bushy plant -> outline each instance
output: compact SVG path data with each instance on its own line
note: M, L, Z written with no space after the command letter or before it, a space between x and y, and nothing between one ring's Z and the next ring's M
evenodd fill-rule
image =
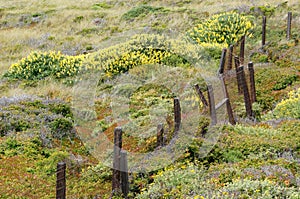
M51 52L32 52L26 57L22 59L18 62L11 65L9 69L3 76L13 79L17 79L36 80L43 79L46 77L51 76L57 79L75 76L79 71L81 67L84 56L70 56L64 55L60 52L49 51Z
M296 90L290 91L288 94L288 98L283 100L277 104L274 110L273 109L273 113L270 113L272 118L289 118L300 119L300 88L299 88Z
M190 38L197 43L201 45L215 45L221 47L228 47L229 45L237 43L243 35L249 34L254 25L251 21L249 16L244 16L239 14L235 12L227 12L215 15L214 15L209 19L199 24L192 29L187 33Z
M122 16L122 19L126 20L130 20L141 16L144 16L150 13L159 12L164 13L162 12L167 12L168 10L162 7L154 7L147 5L143 5L141 6L135 7L127 12Z
M69 105L61 101L56 100L52 100L34 99L29 99L20 97L19 99L7 98L0 98L0 136L4 136L10 134L15 134L21 132L28 132L29 134L33 134L37 131L43 129L45 130L38 135L43 139L58 138L69 136L74 136L73 127L73 115Z
M199 49L194 45L188 42L181 40L173 40L163 36L155 35L149 35L143 34L141 35L135 36L130 40L121 44L110 47L92 54L88 57L84 67L87 69L94 69L103 70L106 76L110 77L111 76L128 71L130 69L140 65L155 64L167 64L173 66L189 66L198 61L199 57L203 57L203 50Z

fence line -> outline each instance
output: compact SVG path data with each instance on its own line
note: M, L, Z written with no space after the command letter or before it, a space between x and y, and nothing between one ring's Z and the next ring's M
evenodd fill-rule
M212 85L207 85L207 94L208 102L206 99L198 84L195 84L194 86L199 97L205 108L209 107L211 120L211 125L216 125L217 123L216 109L226 103L227 112L229 119L229 121L232 125L236 124L226 84L225 78L236 78L236 83L238 87L238 93L243 94L247 117L252 120L254 116L253 114L252 105L256 100L255 77L254 67L252 62L248 62L249 81L250 89L248 89L244 66L245 58L245 44L246 36L244 35L240 41L240 51L239 55L234 55L234 45L230 45L227 57L227 72L225 68L227 49L222 50L221 58L219 68L219 76L224 94L224 98L217 106L215 103L213 89ZM127 152L122 149L122 130L120 126L114 129L114 149L112 187L112 195L122 192L124 198L128 197L129 190ZM60 161L57 165L56 177L57 175L56 186L56 199L66 199L66 163ZM181 110L179 98L174 98L174 137L179 132L181 123ZM157 129L157 147L163 147L165 144L164 129L163 124L158 124ZM262 49L266 43L266 32L267 20L266 16L263 16L262 27ZM288 11L287 26L287 40L291 39L292 19L292 13ZM232 69L233 63L235 67L235 73L229 73Z

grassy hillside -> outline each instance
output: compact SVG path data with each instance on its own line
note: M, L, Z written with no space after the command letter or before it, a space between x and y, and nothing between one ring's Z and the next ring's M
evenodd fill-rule
M300 90L300 25L300 5L297 0L237 1L195 1L191 0L161 1L55 1L0 1L0 194L0 198L55 198L56 163L64 160L67 164L67 198L109 198L111 194L111 156L114 127L123 126L123 148L131 153L129 198L299 198L300 188ZM255 120L247 119L242 95L238 93L235 75L230 75L225 78L237 125L228 125L225 109L221 109L217 112L220 123L215 131L211 130L209 114L191 87L196 83L204 88L207 83L214 84L216 103L222 100L221 88L215 75L217 71L222 48L232 43L223 43L217 39L219 33L209 42L202 44L191 35L201 33L199 24L221 13L232 11L241 15L245 21L243 30L247 33L246 42L245 63L254 62L257 100L253 105ZM173 97L179 97L181 101L183 130L173 148L174 125ZM164 124L168 146L162 149L156 148L156 127L159 122ZM267 16L266 46L261 47L261 24L263 15ZM286 40L286 21L288 11L293 13L291 40ZM235 30L242 26L240 21L228 26L236 27L222 36L231 39L240 33ZM234 56L239 54L239 43L235 43ZM216 27L230 19L216 21ZM117 194L114 198L123 198Z

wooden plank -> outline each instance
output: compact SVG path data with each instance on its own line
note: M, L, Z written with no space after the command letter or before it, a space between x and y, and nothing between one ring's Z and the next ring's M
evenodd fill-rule
M215 106L216 111L217 110L222 106L228 102L226 101L230 100L227 98L225 98Z

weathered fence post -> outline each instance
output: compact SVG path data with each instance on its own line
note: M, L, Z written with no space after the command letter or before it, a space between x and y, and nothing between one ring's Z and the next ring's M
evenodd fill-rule
M231 70L232 68L232 64L233 54L234 46L232 45L230 45L229 50L228 62L227 66L228 70Z
M209 105L211 120L211 125L216 125L217 123L217 119L216 112L215 103L213 89L212 85L208 84L210 85L207 85L208 95Z
M160 123L159 125L158 123L157 130L157 146L155 147L160 147L164 146L164 128L162 123Z
M181 110L179 98L174 98L174 128L175 126L174 131L174 135L175 137L178 133L180 129L181 121Z
M238 73L239 71L240 75L242 86L243 93L244 95L244 99L246 111L247 117L250 118L252 117L252 106L249 94L249 92L245 76L244 67L245 66L240 66L238 69Z
M242 35L240 46L240 64L243 65L244 63L244 58L245 54L244 56L245 52L245 38L246 40L245 34L243 37Z
M205 97L200 88L198 84L195 84L194 86L199 97L205 108L208 107L208 103Z
M231 105L229 96L225 82L224 77L222 74L220 77L223 91L225 96L226 99L227 97L226 106L227 112L229 119L230 124L234 125L236 124L233 114Z
M64 162L59 162L57 165L57 172L56 189L56 199L65 199L66 197L66 163Z
M291 36L291 30L292 16L292 12L288 12L287 25L287 40L290 40Z
M238 88L238 93L241 94L242 94L241 80L240 77L239 69L238 69L240 65L239 57L237 56L235 56L234 60L235 62L236 76Z
M266 16L263 16L262 29L262 49L265 45L266 37Z
M124 198L128 198L129 188L128 171L127 152L123 150L120 151L120 152L121 170L121 185L122 193Z
M114 131L114 146L113 163L113 167L112 186L112 194L114 194L120 192L121 188L120 181L120 153L122 146L122 131L121 127L116 127Z
M225 47L222 51L220 62L219 69L219 74L223 74L224 72L225 63L226 59L226 54L227 50Z
M249 77L250 83L251 103L257 102L256 101L256 94L255 81L254 70L253 63L251 62L248 63Z

